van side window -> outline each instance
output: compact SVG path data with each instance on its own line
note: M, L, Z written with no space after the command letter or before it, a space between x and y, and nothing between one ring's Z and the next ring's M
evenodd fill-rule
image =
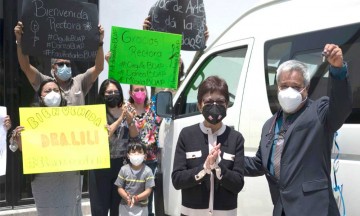
M208 57L200 67L198 71L194 74L186 88L181 95L178 100L175 106L175 112L176 118L186 117L199 114L199 111L197 107L197 96L198 88L201 82L209 76L216 75L222 78L227 82L229 89L230 94L230 98L229 107L231 107L234 102L236 94L240 76L243 66L245 55L246 55L247 47L239 48L218 53Z
M288 37L265 42L265 74L267 89L267 94L270 108L273 114L278 110L279 106L277 98L277 85L275 76L277 67L283 62L291 59L295 59L306 63L310 71L311 79L309 94L309 98L314 100L325 95L329 95L329 89L327 87L329 79L329 64L326 62L322 62L322 58L321 54L323 47L326 43L332 43L339 44L343 51L345 63L347 62L350 73L350 81L353 92L353 111L346 121L346 123L360 123L360 73L357 72L360 70L360 62L357 57L360 56L360 23L350 25L312 32Z

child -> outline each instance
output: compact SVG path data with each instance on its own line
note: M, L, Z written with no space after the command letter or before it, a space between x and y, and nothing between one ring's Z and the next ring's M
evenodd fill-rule
M148 216L148 210L147 206L148 202L148 197L151 193L152 189L155 185L154 176L151 169L142 162L145 160L146 154L146 149L145 145L138 143L130 143L127 151L128 155L127 155L130 160L130 164L122 166L116 181L115 180L115 185L118 186L118 193L122 198L120 203L119 212L119 216Z

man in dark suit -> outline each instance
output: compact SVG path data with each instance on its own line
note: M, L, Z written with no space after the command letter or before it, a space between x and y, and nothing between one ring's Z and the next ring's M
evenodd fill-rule
M264 124L259 147L255 157L245 157L245 176L258 176L266 174L274 207L273 216L336 216L340 215L333 193L330 174L331 170L331 152L334 134L342 125L351 112L352 108L352 94L347 77L347 67L343 60L342 50L337 45L326 44L323 53L330 65L329 72L331 92L329 97L325 96L314 101L308 98L308 92L310 81L310 75L305 64L295 60L290 60L280 65L277 71L278 97L281 109Z

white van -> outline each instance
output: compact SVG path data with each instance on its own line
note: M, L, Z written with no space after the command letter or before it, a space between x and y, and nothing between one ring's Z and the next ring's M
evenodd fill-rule
M197 92L199 84L207 77L211 75L218 75L227 81L231 95L229 108L224 123L241 132L245 138L245 154L250 156L255 154L260 140L261 129L266 120L272 116L278 108L277 93L275 78L276 69L280 63L290 59L296 59L304 62L310 67L312 78L309 93L311 99L316 99L321 96L327 94L328 64L322 62L321 52L326 43L333 43L341 46L350 71L350 80L352 85L354 102L352 113L338 132L337 140L340 147L340 165L337 176L339 184L343 184L343 193L345 201L347 215L359 215L360 209L360 102L360 20L358 14L360 10L360 0L299 0L287 1L281 0L261 4L248 11L236 20L205 52L192 69L178 90L172 101L166 94L158 95L158 103L167 106L158 106L158 115L171 117L171 121L164 120L161 125L159 139L162 150L161 169L163 176L163 185L164 207L166 215L180 215L181 197L180 191L175 190L171 182L174 153L179 133L185 127L199 122L204 119L197 109ZM266 179L262 177L245 178L245 185L238 197L238 215L261 216L271 216L273 208Z

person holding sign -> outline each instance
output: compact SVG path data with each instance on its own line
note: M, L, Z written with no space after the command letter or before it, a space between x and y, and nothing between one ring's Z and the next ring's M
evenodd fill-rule
M32 192L34 197L36 207L38 216L78 216L82 215L81 210L78 205L78 197L81 191L80 184L80 173L77 171L73 171L69 172L42 173L33 175L33 179L31 183ZM62 95L62 90L56 81L50 79L42 82L39 87L38 95L41 107L53 107L66 106L66 100ZM21 126L17 126L14 130L10 139L10 142L13 147L22 150L21 131L25 130L25 128Z
M173 186L182 192L182 198L181 215L195 216L196 215L233 216L237 215L237 201L238 193L242 190L244 183L244 139L242 134L228 126L224 125L221 121L225 118L229 100L228 84L222 79L216 76L210 76L203 81L199 86L197 98L198 102L198 108L204 117L204 121L182 129L179 136L176 148L173 166L173 170L171 175Z
M63 91L67 100L69 106L80 105L85 105L85 97L100 73L103 71L104 65L104 56L103 47L104 29L100 24L98 27L100 35L100 39L98 48L95 60L95 65L87 70L85 73L72 77L71 68L71 64L70 60L64 59L52 59L51 62L52 70L51 72ZM35 91L37 91L41 82L45 80L52 78L45 75L38 71L35 67L30 64L29 56L22 53L21 42L23 31L23 24L19 21L15 27L14 30L16 38L17 50L18 61L23 72L24 72Z
M155 185L153 172L150 168L143 163L146 157L146 149L145 145L138 143L132 143L134 144L129 144L127 154L130 160L130 164L124 165L121 169L116 180L115 184L118 188L118 192L122 199L119 209L119 215L122 216L148 216L148 198L152 191L152 189Z
M110 209L110 216L118 216L119 212L120 196L118 195L117 188L114 183L122 166L127 163L126 158L127 147L129 142L133 142L133 139L137 137L138 133L133 121L133 113L129 112L124 105L124 101L122 89L120 85L117 81L111 79L107 79L102 82L99 90L98 103L106 103L107 128L109 133L110 161L110 168L106 169L98 169L90 171L89 187L91 210L92 216L107 216Z
M130 85L130 89L129 93L130 97L126 106L127 106L130 112L135 112L134 121L135 119L135 124L139 132L140 139L142 144L146 146L146 152L147 156L146 159L145 164L151 168L154 175L157 165L158 143L158 127L162 119L156 117L155 113L151 107L150 99L147 96L147 91L145 86L135 85ZM153 215L152 210L153 192L149 197L149 202L148 206L149 210L149 215Z
M180 79L184 80L186 76L190 71L197 61L202 55L204 53L204 49L203 49L196 51L196 52L190 65L185 73L184 69L184 65L181 59L181 67L183 67L179 69L179 82L180 82ZM152 24L150 20L151 20L151 16L147 16L149 17L146 17L143 23L143 30L151 30ZM205 36L205 46L209 37L209 33L207 25L205 25L204 38ZM178 86L180 85L178 82ZM181 78L180 75L180 74L181 74Z

